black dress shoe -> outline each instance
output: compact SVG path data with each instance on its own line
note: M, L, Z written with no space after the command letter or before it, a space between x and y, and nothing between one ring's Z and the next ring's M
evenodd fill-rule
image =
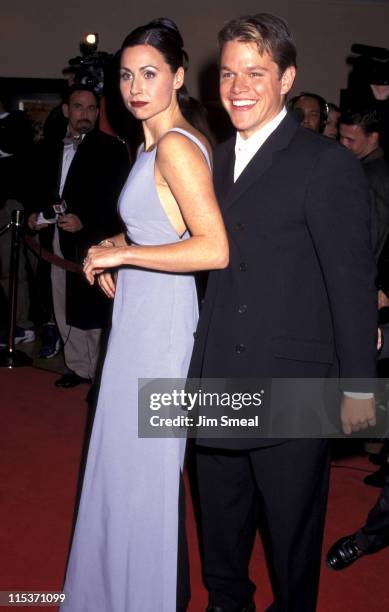
M254 602L251 602L249 605L243 608L236 609L232 612L255 612L256 608ZM206 612L229 612L224 608L219 606L209 605L206 610Z
M355 534L351 534L340 539L332 545L327 554L327 564L330 569L337 570L342 570L349 566L366 553L357 546L355 540Z
M66 388L71 388L77 386L81 384L91 384L91 379L81 377L74 372L65 374L59 379L55 383L55 387Z
M377 471L369 475L364 478L364 483L368 485L380 488L384 487L385 483L385 479L389 477L389 463L387 462L380 467Z

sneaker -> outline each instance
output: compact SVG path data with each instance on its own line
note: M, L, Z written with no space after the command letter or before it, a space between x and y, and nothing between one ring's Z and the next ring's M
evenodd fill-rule
M57 355L60 351L61 345L61 340L57 328L55 324L51 323L44 325L43 329L42 338L42 345L39 352L39 357L44 359L48 359L52 358Z
M36 338L34 328L25 329L15 325L15 335L14 339L15 345L23 343L29 343L34 342ZM0 347L3 348L7 346L7 338L6 333L0 337Z

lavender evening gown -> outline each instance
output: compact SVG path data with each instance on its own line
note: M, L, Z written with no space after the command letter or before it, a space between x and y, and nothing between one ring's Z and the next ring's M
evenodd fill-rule
M176 598L179 478L185 447L185 440L180 438L154 439L138 438L137 400L138 378L186 378L198 315L195 281L192 275L163 273L129 267L119 271L114 304L112 327L104 367L98 404L89 450L80 506L64 589L68 599L61 609L68 612L176 612ZM162 208L155 185L154 170L156 149L150 152L141 151L120 196L119 209L131 241L140 245L160 245L188 239L188 232L179 237ZM189 133L176 128L198 145L209 163L209 157L203 144Z

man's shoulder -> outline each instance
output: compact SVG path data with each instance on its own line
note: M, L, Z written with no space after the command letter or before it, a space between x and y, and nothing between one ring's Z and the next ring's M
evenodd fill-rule
M98 129L93 129L86 137L86 142L87 142L94 146L99 146L119 150L126 151L126 147L124 143L118 137L110 135Z
M298 159L303 157L311 162L318 171L323 171L340 172L348 170L352 170L362 174L362 167L361 163L357 157L345 147L335 140L303 127L299 126L290 144L290 153L294 158Z
M385 158L381 157L363 163L363 167L366 173L369 177L381 179L386 183L389 179L389 164Z

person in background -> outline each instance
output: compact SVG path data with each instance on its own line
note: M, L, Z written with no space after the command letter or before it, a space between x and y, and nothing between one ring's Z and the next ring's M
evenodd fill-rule
M310 129L319 133L323 133L328 117L328 108L327 104L323 98L317 94L313 93L304 92L299 95L291 99L288 103L288 109L293 112L294 115L304 128Z
M341 112L338 106L330 102L327 104L328 108L328 114L324 130L323 129L323 134L329 138L338 139L339 137L339 120Z
M28 168L32 160L33 130L30 120L24 112L9 110L5 99L0 99L0 228L9 223L13 210L23 210L29 185L28 176ZM30 318L30 297L28 277L28 256L23 244L20 250L17 309L16 315L15 344L33 342L35 338L35 332L33 323ZM7 231L0 236L0 303L4 304L0 314L0 347L6 346L7 338L6 332L11 246L11 232Z
M107 231L118 231L121 226L116 209L118 197L129 170L129 161L126 147L118 140L96 129L98 113L98 100L94 91L86 86L76 85L69 89L67 100L63 103L63 111L68 122L65 140L49 140L42 144L34 164L31 194L28 223L31 230L47 233L54 253L74 263L81 264L89 247L104 237ZM68 388L84 383L91 383L95 374L99 353L102 329L108 325L109 302L96 288L88 286L80 274L51 265L51 283L55 318L63 343L66 369L63 376L54 383L59 387ZM57 205L57 214L52 206Z
M377 262L383 249L389 228L389 165L384 156L384 152L380 145L380 117L374 108L357 109L350 109L341 115L339 122L340 142L359 159L365 172L369 185L371 204L371 229L373 249Z
M329 568L337 571L345 569L354 563L363 556L373 554L378 552L389 545L389 467L387 462L387 468L385 473L382 477L382 490L378 498L376 503L370 511L363 526L355 532L339 539L331 546L327 553L327 564ZM389 359L389 324L380 327L378 347L380 360Z

